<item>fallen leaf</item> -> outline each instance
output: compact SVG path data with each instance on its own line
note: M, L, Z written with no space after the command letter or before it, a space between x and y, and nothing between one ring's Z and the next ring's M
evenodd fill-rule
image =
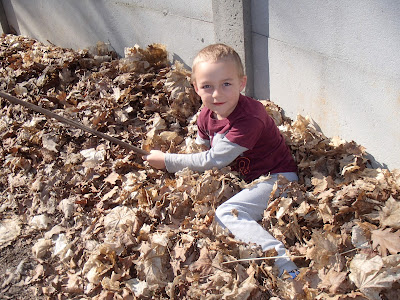
M40 214L42 215L37 215L35 216L31 219L29 224L34 228L41 230L42 229L46 229L49 225L51 223L51 219L46 215L44 214Z
M342 284L346 279L347 275L347 272L338 272L333 269L329 269L328 273L322 276L322 280L321 283L319 283L318 287L321 288L326 289L332 294L336 294L337 292L340 288Z
M34 245L32 248L33 256L39 259L44 257L49 249L53 246L53 242L49 239L39 239Z
M390 227L396 229L400 229L400 201L396 201L391 195L387 201L386 200L385 206L383 206L381 211L379 212L379 216L380 222L382 227Z
M205 276L211 273L212 273L213 270L211 258L209 256L209 250L206 248L208 247L204 247L200 249L200 255L197 261L192 264L191 263L190 270L193 272L199 272L200 276Z
M50 134L43 134L42 137L42 141L43 147L51 151L58 152L57 145L58 147L58 145L54 137Z
M134 294L137 297L144 297L149 295L150 291L146 282L147 281L141 281L136 278L134 278L125 282L125 283L128 287Z
M115 172L113 172L109 174L104 180L104 182L107 182L113 185L115 185L117 180L119 180L121 176L119 176L121 175Z
M236 209L232 209L231 212L232 215L236 218L238 218L238 210Z
M350 263L350 271L349 278L361 291L371 299L381 299L379 295L380 291L385 288L390 288L394 282L400 279L400 255L394 255L383 258L377 256L370 258L363 254L357 254Z
M0 223L0 249L8 245L20 235L21 228L20 226L20 222L17 217L13 217L13 218L2 220Z
M124 229L124 226L134 225L136 223L140 223L135 226L135 231L139 229L141 223L137 215L137 210L133 208L129 208L125 206L117 206L110 211L104 218L104 225L107 230L111 230Z
M65 286L62 287L62 290L69 293L75 294L79 294L83 292L83 282L81 277L80 274L76 273L74 274L72 273L68 273L67 276L68 276L68 280Z
M372 246L374 250L379 245L380 247L380 252L382 256L386 256L388 251L391 254L397 254L400 250L400 231L393 232L392 233L390 228L385 228L387 229L379 229L371 231L371 238L373 242Z

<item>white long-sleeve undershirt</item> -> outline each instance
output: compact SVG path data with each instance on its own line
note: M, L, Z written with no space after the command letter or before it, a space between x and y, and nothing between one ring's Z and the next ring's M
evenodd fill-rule
M166 153L165 160L166 167L168 172L174 173L187 167L191 170L201 172L217 167L219 169L229 165L233 161L241 154L248 150L248 149L237 144L231 142L225 137L218 140L209 150L198 153L188 154L178 154Z

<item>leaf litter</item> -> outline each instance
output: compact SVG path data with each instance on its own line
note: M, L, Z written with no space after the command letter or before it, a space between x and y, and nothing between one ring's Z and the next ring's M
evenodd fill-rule
M17 251L16 244L31 247L31 253L9 265L0 277L2 297L11 299L23 295L21 291L29 289L32 299L367 299L394 299L400 286L400 170L373 169L370 165L364 148L356 143L325 136L309 118L298 115L294 121L284 116L283 110L271 101L261 101L282 132L299 166L299 182L288 182L280 178L261 224L286 246L289 254L300 268L300 275L294 280L288 280L286 273L280 279L273 263L274 251L262 252L259 247L239 242L214 223L214 211L217 206L246 186L229 167L198 173L185 169L175 174L152 169L137 155L110 143L1 99L0 122L1 145L0 240L3 264L11 259L5 255ZM158 149L171 152L188 153L202 150L195 144L197 113L201 103L189 82L190 73L180 63L170 64L165 46L155 43L144 49L136 46L125 49L125 57L120 58L101 41L94 48L77 51L44 44L22 36L2 35L0 48L0 84L1 90L147 150Z

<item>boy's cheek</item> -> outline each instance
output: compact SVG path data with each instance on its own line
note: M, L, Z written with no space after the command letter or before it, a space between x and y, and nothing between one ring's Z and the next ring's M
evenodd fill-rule
M201 99L203 103L203 104L207 104L208 103L213 102L209 95L200 95Z
M195 89L196 94L202 98L204 96L201 96L205 93L202 93L202 91L198 89L197 90Z

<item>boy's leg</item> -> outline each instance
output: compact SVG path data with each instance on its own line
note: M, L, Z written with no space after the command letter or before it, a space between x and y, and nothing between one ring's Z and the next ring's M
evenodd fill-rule
M259 244L264 251L274 248L282 258L276 259L275 263L281 274L284 270L289 271L297 269L297 266L287 257L284 245L265 230L262 226L257 223L262 218L264 210L267 208L269 197L274 184L277 179L276 173L268 180L257 184L250 189L245 189L240 192L219 206L216 211L216 219L222 226L227 228L236 238L245 242ZM293 181L297 180L297 175L294 173L282 173L287 179ZM231 212L235 209L238 212L237 216Z

